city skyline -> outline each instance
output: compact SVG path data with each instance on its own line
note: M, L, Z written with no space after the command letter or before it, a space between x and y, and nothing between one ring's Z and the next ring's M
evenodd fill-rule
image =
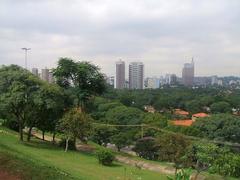
M0 47L0 64L17 64L24 67L24 54L21 48L28 47L32 49L28 54L28 64L29 70L37 65L40 69L46 67L52 68L56 66L57 60L61 57L69 57L74 59L90 61L100 66L103 72L109 75L115 75L114 62L118 59L124 60L127 64L133 61L138 60L145 64L145 68L146 76L156 76L171 73L181 75L182 64L186 63L193 55L197 68L195 74L196 76L217 75L222 76L231 75L240 76L240 39L239 35L240 27L239 21L240 17L240 1L236 0L229 1L225 0L202 1L186 0L182 1L174 0L170 2L161 0L157 1L139 1L135 0L118 2L114 1L104 0L100 2L95 0L89 1L85 0L79 1L52 1L48 0L40 1L22 0L24 1L2 0L0 3L0 36L1 40Z

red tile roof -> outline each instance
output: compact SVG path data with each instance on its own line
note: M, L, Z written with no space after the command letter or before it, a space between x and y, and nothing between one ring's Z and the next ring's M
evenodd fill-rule
M198 113L194 114L191 116L195 117L199 118L208 117L209 115L205 113Z
M179 109L175 109L175 114L180 115L186 115L184 116L189 115L189 112Z
M180 126L191 126L194 121L190 119L188 120L176 120L172 121L173 123L173 125Z

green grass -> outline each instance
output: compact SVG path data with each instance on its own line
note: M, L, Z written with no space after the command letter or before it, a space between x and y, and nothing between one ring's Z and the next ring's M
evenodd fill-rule
M139 179L144 180L156 180L160 179L162 180L167 179L166 176L158 173L145 170L140 170L134 167L129 166L118 163L114 163L114 165L110 167L103 166L99 164L95 156L91 154L77 152L71 151L65 153L62 149L55 146L50 143L41 141L42 140L34 139L29 143L25 142L20 142L18 139L18 134L5 128L0 127L0 168L4 168L12 172L19 174L26 179L73 179L96 180L117 180L115 179L123 180L126 173L126 180L135 180Z

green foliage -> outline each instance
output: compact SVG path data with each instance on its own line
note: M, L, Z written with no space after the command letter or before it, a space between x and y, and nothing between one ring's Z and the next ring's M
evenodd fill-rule
M110 109L106 114L107 123L108 122L114 124L141 124L143 120L144 116L144 113L140 110L136 108L132 108L132 107L129 108L125 106L117 106L117 107Z
M197 170L197 172L196 176L202 171L207 170L211 172L212 173L217 173L225 176L229 176L240 177L240 165L240 156L239 154L235 154L229 151L229 149L218 147L217 145L208 143L201 143L197 142L199 143L194 143L188 150L184 158L184 163L185 167L192 167Z
M240 177L240 155L229 152L229 150L223 149L218 149L218 156L214 161L214 162L209 170L209 171L213 173L217 173L221 175L226 176Z
M191 143L180 134L163 134L156 138L156 144L158 147L158 152L157 152L159 160L164 161L174 162L177 167L181 162L182 161L181 158L182 157L185 155L187 148L190 144Z
M83 61L79 61L75 62L75 61L69 58L61 58L58 62L58 66L54 71L54 76L56 77L57 81L58 84L66 89L68 89L74 95L77 100L76 104L77 106L81 106L83 108L85 107L86 103L92 96L102 94L105 89L105 82L103 74L101 73L100 72L98 67L88 62ZM72 88L71 83L72 82L74 86Z
M240 142L240 119L239 117L226 114L218 114L216 115L212 115L209 117L204 118L200 119L195 122L193 127L197 128L198 129L207 137L213 139L228 141L236 142Z
M15 65L10 65L12 66L4 66L0 68L0 97L1 107L5 107L0 109L7 109L7 113L15 117L18 124L19 130L20 140L23 140L23 129L25 124L27 120L29 120L31 112L34 112L33 107L35 97L39 90L42 83L40 80L28 71L20 67Z
M231 106L228 102L220 101L222 102L217 102L213 103L210 107L212 113L230 113L231 111Z
M85 142L87 137L91 134L90 133L91 125L90 124L92 120L90 116L80 110L81 109L74 108L64 114L63 118L60 121L59 125L59 129L65 134L66 138L70 139L73 138L73 139L78 138L83 141Z
M116 128L103 126L98 126L93 128L91 138L92 140L100 145L104 145L105 146L109 143L111 142L111 138L116 132Z
M175 177L173 179L172 177L168 177L168 180L190 180L191 175L192 171L190 168L188 169L182 169L176 173Z
M145 124L151 125L155 127L162 128L166 127L168 125L168 121L167 118L162 115L158 113L147 113L144 118L143 121L144 125Z
M73 139L69 139L71 140L68 140L68 150L76 150L75 141ZM59 145L59 147L65 148L66 146L66 139L61 139L58 145Z
M198 129L197 127L193 126L186 127L184 126L177 126L169 124L165 129L171 131L179 133L190 136L196 136L201 137L203 136L203 132Z
M96 153L98 159L100 164L108 166L112 164L112 163L115 158L114 154L109 150L105 149L99 149Z
M136 170L136 167L135 167L121 163L115 162L113 166L100 166L95 156L91 154L73 151L66 153L60 148L52 144L52 143L33 138L31 142L20 143L17 137L17 133L0 126L0 168L2 171L2 167L9 167L9 172L14 172L19 173L23 175L27 174L26 179L43 180L43 179L56 180L74 179L78 180L80 179L99 180L100 176L104 179L115 179L119 177L119 179L124 179L124 177L128 177L130 179L136 179L140 177L143 179L150 180L159 179L164 180L166 179L166 175L156 172L148 170ZM10 154L12 158L7 159L6 154ZM125 176L124 174L124 169L127 169Z
M111 142L116 145L116 146L118 150L119 152L120 150L120 149L126 146L131 144L132 142L132 135L131 133L123 132L118 132L114 134L111 138Z
M151 137L145 137L141 139L140 139L137 141L135 146L133 150L138 154L138 156L142 157L143 158L151 160L155 160L157 159L157 155L158 147L155 142L155 139Z

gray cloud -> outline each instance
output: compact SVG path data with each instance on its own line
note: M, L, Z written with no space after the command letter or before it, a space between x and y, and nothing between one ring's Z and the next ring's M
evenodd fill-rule
M180 76L183 63L187 61L193 56L196 58L196 71L197 75L210 75L214 74L225 75L239 75L240 59L240 38L239 34L240 30L240 0L204 0L200 1L188 0L173 0L169 1L161 0L124 0L120 1L104 0L43 0L39 1L31 0L0 0L0 64L8 64L15 63L23 66L24 55L20 48L24 46L33 48L29 54L29 67L55 67L58 57L67 56L81 60L89 60L99 65L106 74L114 74L114 65L115 61L121 58L127 62L138 60L143 61L146 67L145 71L147 76L157 76L167 73L176 73Z

